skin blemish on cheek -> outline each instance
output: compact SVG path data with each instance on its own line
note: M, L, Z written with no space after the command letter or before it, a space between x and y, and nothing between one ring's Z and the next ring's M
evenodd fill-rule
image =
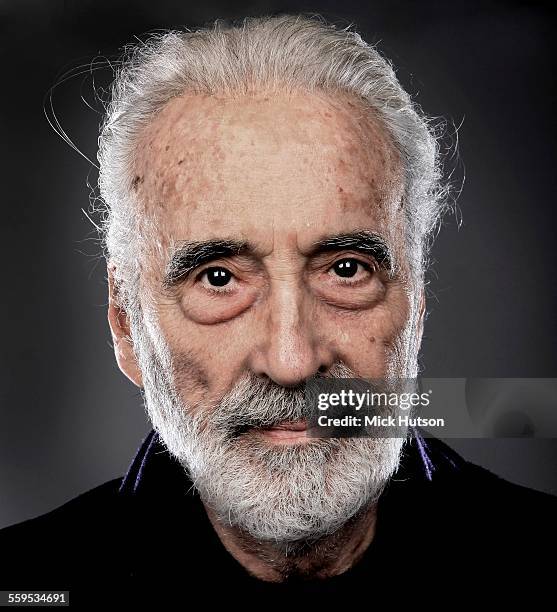
M144 177L139 175L136 175L132 181L132 189L135 191L137 191L139 185L144 182Z

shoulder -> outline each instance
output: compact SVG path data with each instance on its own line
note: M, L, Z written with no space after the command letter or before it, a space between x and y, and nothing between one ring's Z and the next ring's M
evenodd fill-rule
M459 497L468 499L467 506L474 508L477 519L492 529L495 534L500 533L503 538L511 533L516 544L538 547L543 543L549 545L550 541L557 545L557 498L553 495L511 482L473 463L467 462L465 471L461 478L463 491Z
M379 523L386 527L384 541L387 549L398 551L411 541L422 565L416 571L457 583L465 577L480 582L491 591L506 588L499 578L505 576L512 582L523 579L523 584L534 584L550 570L544 560L557 547L557 497L513 483L465 459L440 440L428 438L421 449L421 442L413 440L406 452L407 457L422 455L418 465L423 462L426 467L422 476L417 468L404 472L394 480L390 495L386 496L383 519L379 510Z
M116 502L117 497L122 478L118 477L82 493L58 507L44 514L4 528L0 530L0 543L4 543L13 538L26 537L31 534L37 535L41 533L60 535L59 529L67 530L78 525L83 526L81 522L89 516L94 515L99 519L99 514L103 515L106 508Z
M458 497L465 496L476 501L482 501L497 505L504 505L509 511L521 509L525 511L532 511L555 510L557 503L557 497L548 493L542 492L532 488L514 483L479 465L465 459L447 445L436 439L433 452L436 461L440 456L444 462L450 466L450 470L441 470L441 482L448 482L447 474L453 476L450 480L453 488L460 492Z
M2 574L6 579L11 578L11 587L36 588L45 581L45 587L54 584L50 581L59 574L60 568L70 568L78 563L84 550L88 551L92 561L100 558L117 535L118 493L122 478L116 478L83 493L47 513L4 528L0 530L0 548L2 552Z
M409 488L419 500L419 507L442 524L448 521L460 531L465 524L478 533L485 529L494 534L503 532L514 524L513 532L532 535L556 531L557 497L510 481L488 470L465 459L441 440L433 438L412 441L414 448L409 453L420 456L418 464L424 468L422 477L417 479L417 484Z

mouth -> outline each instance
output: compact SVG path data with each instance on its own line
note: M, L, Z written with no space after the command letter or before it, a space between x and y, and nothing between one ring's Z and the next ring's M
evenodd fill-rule
M292 444L302 442L307 442L309 439L307 435L307 420L298 420L296 421L285 421L277 424L270 427L258 428L256 432L270 442L276 444Z

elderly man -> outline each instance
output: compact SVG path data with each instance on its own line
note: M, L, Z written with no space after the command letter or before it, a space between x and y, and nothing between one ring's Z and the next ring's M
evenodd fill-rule
M10 564L1 588L68 589L83 600L116 583L120 593L160 597L189 593L201 583L239 595L342 597L370 592L376 581L399 580L402 588L415 588L421 581L462 579L490 584L498 567L524 580L551 531L554 498L510 484L466 461L434 438L315 438L308 435L304 383L312 377L415 378L424 317L424 271L430 239L445 203L435 134L397 80L389 63L352 31L335 29L317 18L284 16L248 19L239 25L163 33L134 48L119 68L100 138L100 190L106 208L102 217L108 267L110 327L120 370L142 390L153 428L126 474L82 495L46 515L2 531L0 543Z

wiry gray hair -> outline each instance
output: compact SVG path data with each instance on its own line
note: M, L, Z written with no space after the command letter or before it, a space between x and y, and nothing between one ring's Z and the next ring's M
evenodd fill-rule
M112 86L111 97L99 137L99 187L102 204L101 229L105 255L115 266L115 280L119 288L120 305L129 312L139 308L140 266L142 248L141 225L132 188L134 154L137 138L144 127L171 99L186 92L209 94L240 95L254 89L349 92L379 113L402 158L405 182L403 199L407 232L408 255L416 278L422 280L431 239L446 203L446 189L443 185L437 132L400 84L390 63L355 32L326 23L320 16L282 15L269 17L246 18L239 24L226 24L218 20L210 27L194 31L176 30L153 34L147 40L127 48Z

